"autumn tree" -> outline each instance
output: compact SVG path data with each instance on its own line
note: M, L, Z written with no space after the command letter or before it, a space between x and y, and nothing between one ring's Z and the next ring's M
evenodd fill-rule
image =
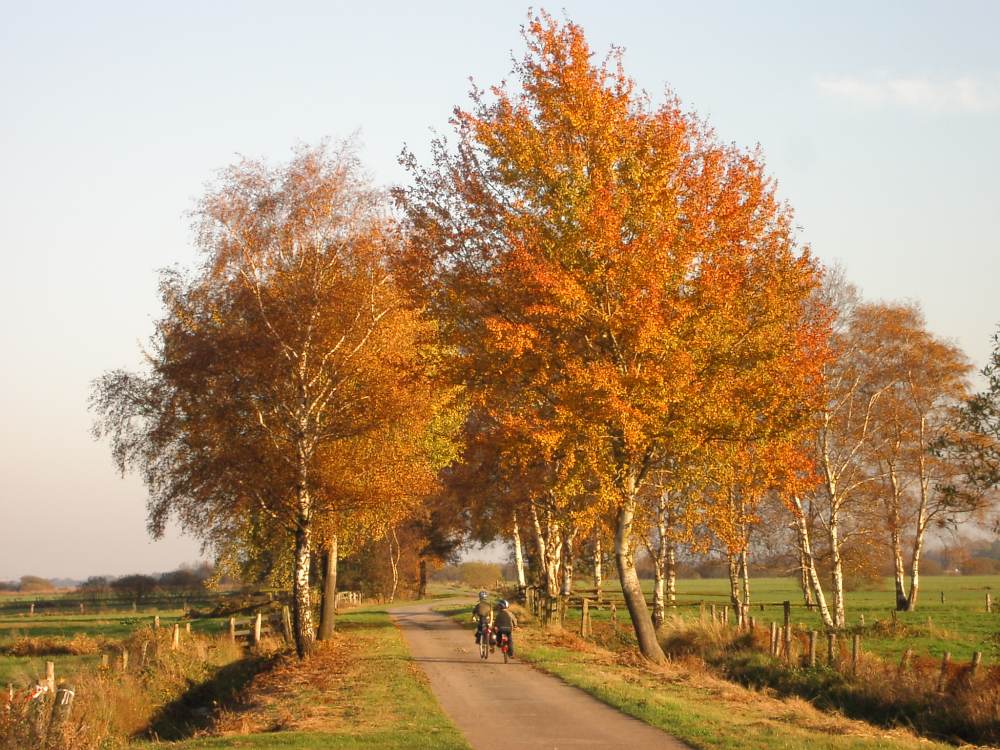
M883 305L876 335L882 342L881 365L892 373L894 384L879 402L875 415L881 439L874 442L870 457L879 481L878 505L889 537L893 564L897 610L911 610L916 607L919 593L920 564L928 531L935 525L953 525L981 507L982 494L977 492L948 492L945 487L954 486L961 471L961 464L934 453L932 448L954 433L952 414L968 399L968 378L972 368L961 348L928 332L921 310L914 304ZM903 543L910 540L908 560L904 560ZM903 581L907 567L911 582L908 591Z
M581 27L542 15L531 18L524 32L528 50L512 72L517 84L472 91L472 109L454 111L455 149L442 139L434 143L434 164L423 170L407 156L415 184L396 193L409 217L414 280L431 304L457 354L453 374L469 386L471 397L499 422L526 418L526 432L560 450L562 457L581 457L594 481L591 504L615 517L615 557L622 588L642 653L652 660L663 660L635 569L635 528L641 492L655 467L682 462L705 443L759 440L793 428L806 416L823 356L824 323L806 316L806 302L817 282L816 263L794 243L790 210L779 202L759 155L718 143L710 129L671 98L655 106L623 72L619 50L595 65Z
M301 149L288 164L274 167L247 159L225 170L198 205L194 220L204 261L192 274L166 273L161 283L164 311L147 354L147 373L110 372L95 383L93 404L99 415L96 433L110 436L114 458L121 469L139 468L149 489L149 525L154 535L162 534L168 517L176 516L185 529L210 543L223 539L288 540L291 562L296 646L300 656L308 653L315 637L309 583L315 521L340 501L329 489L329 465L349 441L407 418L424 384L422 354L434 331L394 282L392 268L401 240L377 192L370 187L351 149ZM345 471L377 472L377 464L346 466Z

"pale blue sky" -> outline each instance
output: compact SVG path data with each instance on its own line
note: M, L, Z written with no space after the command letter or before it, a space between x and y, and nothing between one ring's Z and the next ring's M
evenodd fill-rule
M164 570L197 556L197 543L175 536L153 544L144 533L144 491L138 480L117 477L105 446L91 442L85 404L89 381L106 368L134 366L157 313L156 268L193 260L186 212L211 174L239 154L285 159L294 144L360 132L366 160L377 180L386 184L405 178L394 160L405 142L424 156L432 127L444 130L452 105L465 103L469 75L486 85L505 77L528 8L516 2L358 3L316 2L29 3L0 1L0 352L0 580L29 573L70 576ZM1000 3L916 3L597 3L560 1L602 53L612 41L626 48L626 71L655 96L667 85L712 123L722 139L746 146L760 143L783 196L795 207L801 236L824 261L840 260L869 297L920 301L935 332L958 340L981 366L1000 310L994 287L1000 277L1000 55L996 44Z

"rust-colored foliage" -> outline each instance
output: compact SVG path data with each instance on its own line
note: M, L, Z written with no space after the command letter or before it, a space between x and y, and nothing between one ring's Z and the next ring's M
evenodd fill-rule
M280 168L246 160L226 170L195 212L204 265L193 275L167 274L161 284L165 309L149 354L150 374L109 373L96 384L94 400L120 466L141 468L150 491L150 527L157 534L174 514L184 527L220 549L245 556L266 555L271 565L291 559L296 639L300 655L309 650L313 637L309 576L313 538L344 529L373 533L394 523L435 483L427 433L442 399L427 376L434 354L435 329L394 281L392 269L400 247L399 232L349 149L333 154L308 148Z
M422 170L409 158L416 185L399 194L412 225L411 261L458 354L455 374L470 385L470 398L498 424L519 431L541 457L583 458L594 480L592 498L604 494L617 515L618 570L644 654L661 659L631 560L632 527L641 488L654 469L705 461L713 446L773 440L799 427L810 411L825 357L826 321L806 303L817 282L816 262L794 243L790 210L778 201L759 154L720 144L707 126L672 97L655 106L623 72L619 50L595 65L581 27L542 15L531 18L525 30L528 53L513 69L517 84L472 91L472 109L455 111L456 150L436 142L433 167Z

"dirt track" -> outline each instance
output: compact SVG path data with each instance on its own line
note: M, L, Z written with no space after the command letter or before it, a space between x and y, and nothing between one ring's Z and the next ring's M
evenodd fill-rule
M572 748L687 750L687 746L659 730L627 716L553 677L542 673L517 660L505 665L498 651L485 664L480 660L471 625L463 629L444 616L431 611L429 603L393 609L392 616L400 626L415 661L421 665L442 708L466 737L474 750L514 750L522 748L561 750Z

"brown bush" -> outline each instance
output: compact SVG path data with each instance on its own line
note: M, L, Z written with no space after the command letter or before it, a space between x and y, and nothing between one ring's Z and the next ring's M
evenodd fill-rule
M72 655L90 655L98 653L110 642L106 639L97 639L83 633L79 633L70 638L59 636L35 637L17 637L11 642L0 646L0 654L15 656Z

